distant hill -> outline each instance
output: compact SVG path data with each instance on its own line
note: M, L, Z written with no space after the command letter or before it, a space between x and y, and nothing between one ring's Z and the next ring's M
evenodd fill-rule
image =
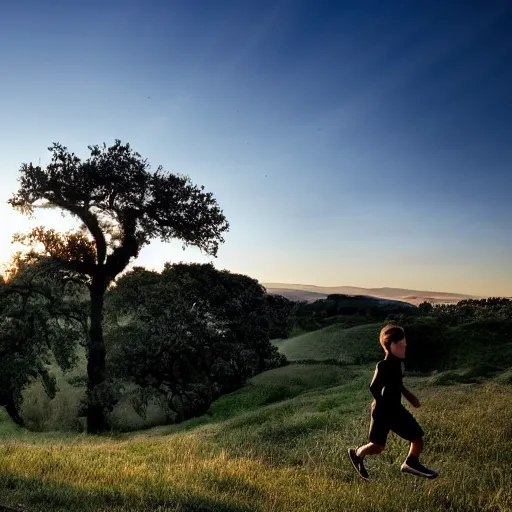
M323 287L321 286L297 284L273 283L262 283L268 293L283 295L291 300L313 302L313 301L326 298L329 294L340 294L369 296L384 299L399 300L418 305L424 301L428 301L434 304L444 303L447 304L456 303L462 300L469 299L479 299L483 297L462 294L430 291L422 291L406 289L383 287L385 288L367 288L344 286Z
M321 299L325 299L328 295L324 293L314 292L310 292L306 290L301 290L282 288L269 288L265 285L264 285L268 293L274 294L281 295L291 300L298 301L303 301L312 302Z
M343 325L335 324L316 331L283 340L273 340L272 342L278 349L280 353L284 354L289 361L304 360L335 360L349 364L358 364L371 361L377 361L382 354L382 350L378 342L379 334L383 324L379 322L347 328Z

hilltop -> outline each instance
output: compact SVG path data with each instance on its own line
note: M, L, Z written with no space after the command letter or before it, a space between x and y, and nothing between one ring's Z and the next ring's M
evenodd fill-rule
M426 301L436 304L444 303L451 304L467 299L479 299L483 297L465 294L443 292L414 290L388 287L378 288L367 288L347 286L335 286L329 287L312 285L279 283L261 283L266 289L268 293L281 295L291 300L312 302L316 300L323 299L332 294L338 294L364 296L374 297L384 299L399 300L416 305Z

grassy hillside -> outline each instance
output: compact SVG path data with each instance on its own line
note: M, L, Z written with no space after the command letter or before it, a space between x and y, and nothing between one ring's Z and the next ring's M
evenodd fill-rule
M277 340L273 342L284 355L291 361L309 359L324 360L333 359L350 364L375 360L382 356L382 350L378 342L379 333L383 323L374 323L347 328L342 324L335 324L313 332L284 340Z
M507 322L485 321L473 322L443 329L441 334L433 318L414 318L408 328L409 358L406 366L409 371L439 371L433 378L439 384L474 383L500 374L504 382L509 381L512 365L512 344L510 340L512 325ZM368 322L367 318L355 316L340 316L331 318L335 323L322 329L283 340L274 340L273 344L291 361L334 361L346 365L371 363L382 358L383 353L378 342L378 336L382 323L366 323L354 326L354 322ZM30 429L38 431L59 430L79 430L84 427L76 418L80 402L85 393L85 388L71 386L67 379L85 375L85 356L81 354L80 363L74 370L65 375L57 368L53 368L60 391L52 401L46 396L40 383L36 382L25 391L21 413ZM137 430L161 424L165 421L165 415L157 404L150 405L145 418L139 417L130 401L130 396L125 395L109 417L115 430ZM276 381L275 388L269 391L277 397L283 391L283 399L288 397ZM257 396L250 393L251 398L258 405L263 404ZM314 377L322 382L323 377ZM251 386L240 391L246 392Z
M409 378L408 385L418 394L423 405L413 412L427 432L424 462L441 470L440 478L431 482L399 473L399 466L407 452L407 443L391 434L386 452L367 461L373 482L368 484L357 477L346 456L346 448L367 440L369 395L367 385L373 365L360 367L302 366L293 365L259 375L245 388L216 402L208 416L179 425L155 428L141 433L99 437L24 433L13 427L5 417L0 417L0 504L14 506L18 504L28 511L102 511L157 510L238 512L243 511L319 511L373 512L377 510L437 512L443 510L471 512L512 511L512 435L512 396L511 387L491 381L481 385L436 387L426 378Z
M512 325L511 321L491 320L472 321L453 326L438 324L434 318L426 317L415 317L410 319L405 327L408 341L408 359L405 366L416 371L451 370L462 375L463 382L473 382L478 376L487 377L506 370L512 366ZM347 364L356 364L377 361L384 355L378 341L380 328L385 324L381 322L354 326L346 323L337 323L318 330L306 333L284 340L273 340L273 344L291 361L312 360L334 360Z
M0 504L28 511L178 511L197 512L294 511L401 512L405 511L512 512L512 371L508 324L481 322L451 327L442 343L450 345L442 356L456 366L453 370L405 377L405 383L419 398L423 407L411 410L426 432L423 462L441 471L440 477L432 482L401 474L399 468L408 451L408 443L391 433L385 453L366 460L372 483L360 480L347 459L347 448L367 442L370 398L368 387L374 368L374 361L383 356L377 339L382 323L353 326L344 322L293 338L273 341L290 360L320 360L335 359L344 365L314 364L294 364L257 375L243 388L216 401L205 416L176 425L162 426L139 432L93 437L85 434L28 432L16 426L0 408ZM53 414L51 421L44 415L39 420L45 427L68 423L64 412L76 406L66 387L55 400L38 403ZM422 319L410 334L421 354L436 340L436 331L430 319ZM24 407L36 418L38 393L35 385ZM128 404L118 410L119 421L134 421Z

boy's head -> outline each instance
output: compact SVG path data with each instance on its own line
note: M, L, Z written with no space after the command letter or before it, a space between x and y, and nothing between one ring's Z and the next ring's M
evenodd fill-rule
M405 359L406 344L405 333L402 327L392 324L384 326L380 333L380 343L386 354L392 353L392 354L401 359Z

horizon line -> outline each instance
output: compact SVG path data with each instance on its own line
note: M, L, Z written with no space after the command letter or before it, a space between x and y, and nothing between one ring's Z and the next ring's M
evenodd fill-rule
M339 288L353 288L363 290L383 290L387 289L392 290L397 290L435 294L441 294L455 296L459 296L481 298L491 297L491 295L485 295L485 296L473 294L466 294L458 292L448 292L429 290L424 290L408 288L403 288L390 286L378 287L367 287L348 285L332 285L326 286L309 284L299 283L290 283L271 281L263 282L265 281L259 281L263 285L274 285L297 286L306 286L314 288L332 288L330 289Z

